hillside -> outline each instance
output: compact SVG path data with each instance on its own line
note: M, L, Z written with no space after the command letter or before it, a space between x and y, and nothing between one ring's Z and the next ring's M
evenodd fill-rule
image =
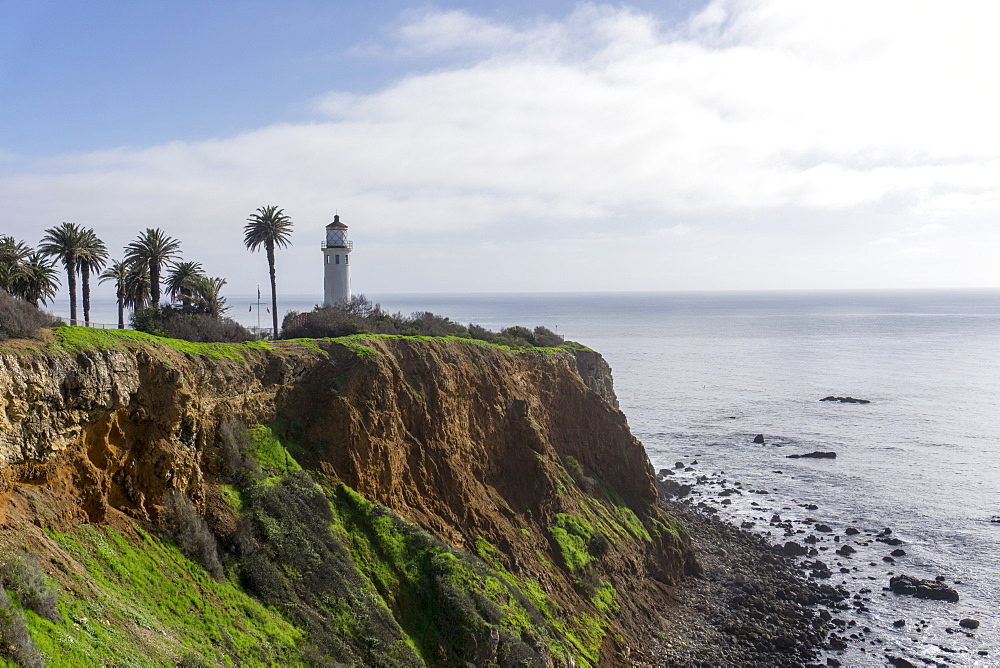
M659 507L650 464L615 403L609 368L596 352L574 348L514 350L464 340L372 337L233 345L184 343L128 333L59 327L49 342L8 342L0 350L0 558L24 571L36 561L46 580L6 577L14 618L22 613L31 638L45 659L105 660L143 665L314 664L345 662L361 665L624 665L642 661L654 630L662 627L671 585L697 568L685 530ZM56 609L34 611L31 590L46 581Z

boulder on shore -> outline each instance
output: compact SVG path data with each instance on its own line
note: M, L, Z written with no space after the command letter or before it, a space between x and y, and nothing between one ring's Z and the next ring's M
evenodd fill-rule
M814 452L803 454L797 454L787 455L786 458L816 458L835 459L837 456L836 452L832 452L814 451Z
M683 484L674 481L670 479L661 479L658 484L659 491L667 498L680 498L689 495L692 489L691 485Z
M959 601L959 595L957 591L940 582L919 579L911 576L899 575L890 578L889 589L895 593L927 599L955 602Z

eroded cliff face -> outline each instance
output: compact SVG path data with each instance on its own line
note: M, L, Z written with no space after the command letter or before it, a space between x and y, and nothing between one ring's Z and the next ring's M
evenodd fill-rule
M61 530L83 523L153 527L163 525L166 493L173 488L187 494L223 541L237 528L231 509L220 501L221 469L219 426L228 419L255 426L281 419L294 426L304 447L297 455L300 464L423 527L450 546L479 554L489 544L504 571L538 582L567 619L595 611L594 583L612 585L615 599L599 612L607 624L600 649L602 664L628 663L637 659L651 628L662 627L669 586L695 567L686 534L658 509L653 474L641 444L630 434L624 414L617 410L608 364L593 351L509 351L462 341L375 338L362 342L281 342L269 350L245 350L233 360L178 352L163 345L125 342L106 350L45 349L0 353L0 524L10 529L29 524ZM581 518L607 533L582 580L552 528L569 517Z

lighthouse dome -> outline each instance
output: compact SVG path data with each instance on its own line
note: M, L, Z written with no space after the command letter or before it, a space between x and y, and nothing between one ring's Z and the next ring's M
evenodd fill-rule
M338 229L346 230L349 227L340 221L339 215L335 214L333 221L325 227L327 230Z

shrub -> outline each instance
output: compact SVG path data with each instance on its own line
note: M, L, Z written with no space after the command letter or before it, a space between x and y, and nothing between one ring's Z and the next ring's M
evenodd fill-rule
M290 312L283 322L282 338L318 338L347 336L360 333L377 334L393 334L417 336L447 336L466 337L515 348L521 348L530 346L553 347L563 343L565 339L544 327L536 327L534 331L518 326L508 328L496 333L474 323L466 327L447 318L427 311L414 313L407 317L399 313L389 314L362 294L332 306L318 306L306 313Z
M249 479L260 477L260 469L255 461L249 454L251 442L246 424L236 418L228 418L221 421L218 428L218 437L220 446L221 468L221 475L226 479L245 485Z
M310 656L320 648L340 661L356 665L422 666L387 607L379 602L358 571L347 550L332 530L334 518L329 502L323 492L307 473L298 471L266 482L252 482L243 492L246 512L234 537L240 558L239 571L246 589L263 601L277 607L309 633ZM331 661L316 659L319 665L337 664Z
M57 319L26 302L11 295L5 290L0 287L0 341L12 338L37 338L40 329L52 327L58 323Z
M5 562L0 569L0 581L10 590L17 594L22 604L40 616L54 622L63 620L57 608L58 590L48 582L44 572L33 555L16 555Z
M159 336L195 342L237 343L254 340L256 337L247 329L232 319L215 317L206 314L190 312L184 309L166 305L136 310L132 315L131 324L136 330Z
M2 645L3 653L9 657L19 666L23 668L44 668L44 662L38 649L30 635L22 612L14 607L12 600L4 587L0 584L0 638Z
M169 533L185 556L203 566L210 576L217 581L221 581L223 577L223 570L218 557L217 543L203 518L198 515L187 496L175 488L168 492L165 507Z

